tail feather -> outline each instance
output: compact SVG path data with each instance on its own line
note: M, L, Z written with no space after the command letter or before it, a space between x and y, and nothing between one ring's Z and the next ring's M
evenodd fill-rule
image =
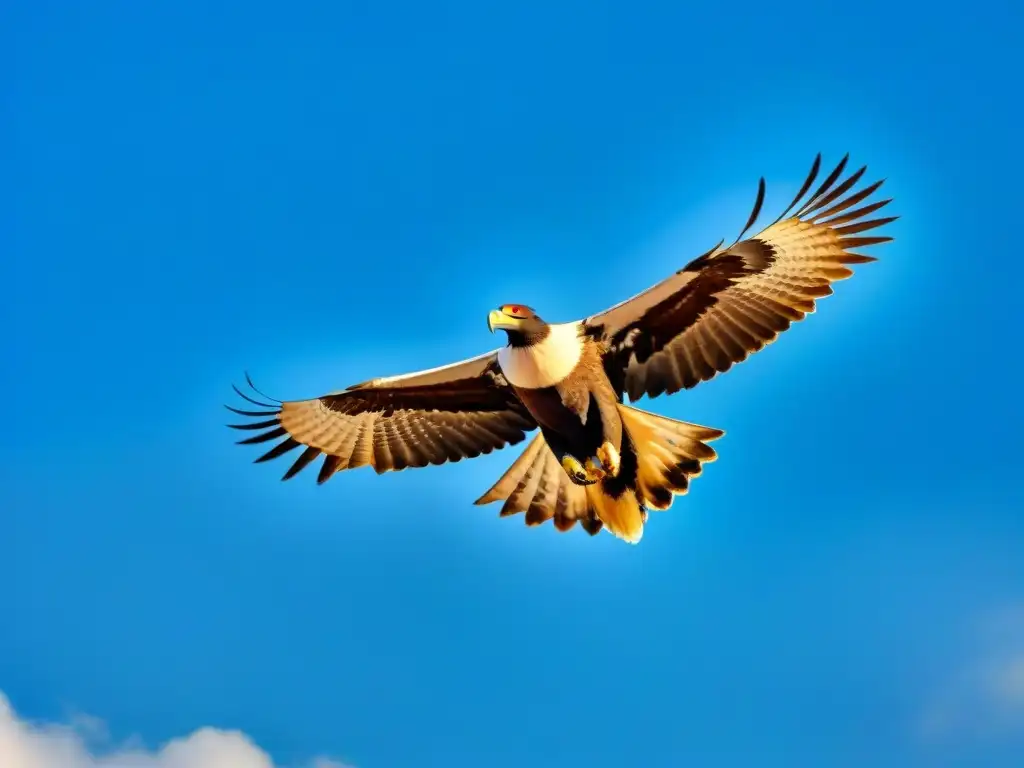
M613 479L607 478L598 483L585 487L587 499L596 516L603 522L605 528L616 537L631 544L637 544L641 540L647 517L647 513L635 489L630 487L613 487Z
M507 516L522 512L526 513L526 525L535 526L552 519L558 531L569 531L578 521L589 534L594 535L602 529L601 520L595 516L583 486L577 486L569 479L558 460L548 446L542 434L538 434L514 463L488 491L474 503L480 505L504 500L500 515Z
M702 464L714 461L718 453L707 443L725 435L723 430L671 419L620 403L619 408L625 430L630 436L637 458L637 488L645 506L653 509L666 510L671 506L675 496L687 493L691 480L702 473Z
M480 505L502 500L501 517L524 512L526 525L535 526L552 519L558 531L569 531L578 522L592 536L604 528L620 539L635 544L641 540L649 509L669 509L675 495L686 494L691 480L702 472L702 463L713 461L718 455L706 442L722 437L724 431L670 419L620 403L619 410L623 421L624 431L619 474L588 486L574 485L540 433L534 437L525 450L493 486L474 503Z

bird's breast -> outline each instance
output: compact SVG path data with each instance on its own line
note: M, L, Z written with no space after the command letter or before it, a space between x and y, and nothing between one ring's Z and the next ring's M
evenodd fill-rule
M541 342L525 347L505 347L498 352L498 362L503 374L510 384L520 389L541 389L554 386L566 379L576 368L582 356L584 340L580 337L578 322L550 326L550 332Z

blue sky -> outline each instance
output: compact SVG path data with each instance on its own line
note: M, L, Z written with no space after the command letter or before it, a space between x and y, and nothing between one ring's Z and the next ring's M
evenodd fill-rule
M7 440L0 442L0 617L0 732L38 749L62 722L78 726L80 762L133 745L152 752L203 727L242 731L275 766L303 766L320 754L359 768L414 765L487 766L1013 766L1024 748L1024 504L1020 484L1020 298L1012 287L1020 197L1018 8L983 0L966 11L869 0L833 11L820 4L742 4L686 10L683 3L396 3L8 2L1 11L0 271ZM726 429L717 460L669 513L654 515L641 546L526 526L471 504L515 458L518 448L452 466L376 477L370 470L341 474L319 489L308 475L280 484L282 466L250 464L258 452L235 446L221 405L246 368L271 395L298 398L487 351L486 311L506 300L531 304L553 321L583 316L644 288L742 227L761 175L768 179L767 214L787 204L818 150L831 162L847 151L896 198L895 242L774 345L718 380L647 405L667 415Z

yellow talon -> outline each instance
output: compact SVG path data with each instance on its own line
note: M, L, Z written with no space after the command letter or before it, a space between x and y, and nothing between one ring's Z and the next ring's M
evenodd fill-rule
M620 468L620 455L617 449L609 442L605 442L597 449L597 457L600 461L606 473L614 477L618 475Z

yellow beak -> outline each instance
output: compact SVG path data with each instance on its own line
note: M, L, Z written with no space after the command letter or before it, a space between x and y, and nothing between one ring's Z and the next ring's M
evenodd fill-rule
M499 310L492 310L488 316L488 325L489 331L493 333L496 330L504 330L517 328L521 321L518 319L510 317Z

